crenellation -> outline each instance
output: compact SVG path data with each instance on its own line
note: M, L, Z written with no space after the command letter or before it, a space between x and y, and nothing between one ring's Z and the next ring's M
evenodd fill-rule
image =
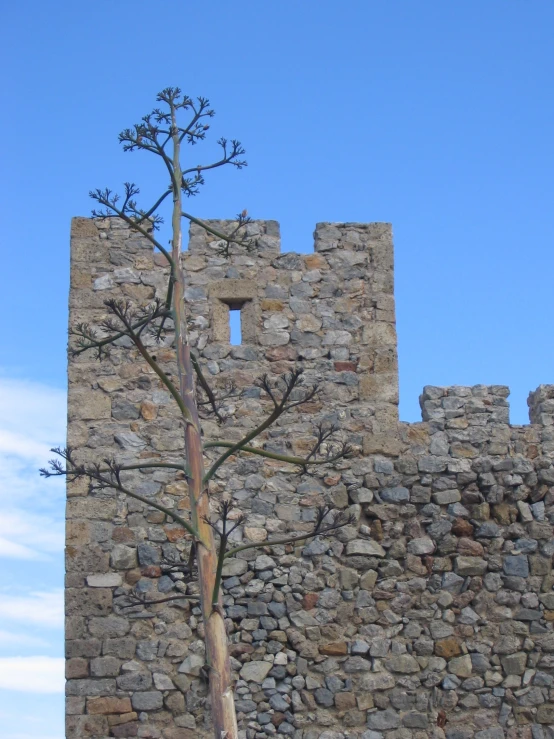
M544 426L554 426L554 385L540 385L535 391L531 392L528 398L529 414L532 423L538 424Z
M237 542L265 542L269 536L308 530L320 503L351 512L355 521L333 538L319 537L306 543L244 551L224 564L224 596L241 739L267 739L281 734L300 739L546 739L554 737L554 385L542 385L529 396L531 425L510 425L507 386L425 387L421 396L422 423L403 423L398 420L398 367L394 304L391 224L316 224L313 254L281 253L278 223L258 220L247 227L257 250L232 247L228 259L220 256L218 238L193 223L183 262L186 271L191 343L209 381L218 390L233 384L242 392L223 403L224 423L204 422L205 440L236 440L266 416L268 406L254 379L266 373L273 377L302 365L307 383L318 382L321 394L305 409L282 417L258 440L268 452L304 454L313 444L316 423L337 423L354 456L336 467L300 477L281 461L240 455L218 470L212 493L229 492L245 519L234 535ZM77 482L67 486L67 737L77 739L139 736L148 739L187 739L210 736L200 613L189 601L166 602L146 609L121 607L130 590L162 598L189 587L178 574L162 571L162 557L175 562L187 557L188 544L180 526L148 504ZM180 461L183 427L169 395L140 354L119 342L104 362L85 355L70 358L68 439L83 460ZM121 221L77 218L72 222L70 324L102 321L106 299L123 295L138 304L163 297L168 264L144 236L135 237ZM180 472L143 470L126 473L126 483L142 495L186 516L186 479ZM160 344L145 336L167 373L176 374L171 331ZM242 313L243 341L238 347L229 344L229 309ZM215 231L232 229L232 221L208 221Z
M482 426L504 424L509 424L509 404L507 400L509 393L509 387L499 385L487 386L481 384L470 387L456 386L444 387L426 386L420 398L420 403L423 421L443 422L446 426L458 426L463 423L472 426Z

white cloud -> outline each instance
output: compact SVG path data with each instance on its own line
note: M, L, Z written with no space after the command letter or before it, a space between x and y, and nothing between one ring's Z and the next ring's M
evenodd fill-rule
M30 656L28 657L0 657L0 689L13 690L34 693L62 693L64 689L64 659L40 656Z
M19 633L6 630L0 629L0 648L7 646L11 647L15 645L30 647L48 647L49 643L46 639L30 635L26 633Z
M53 446L64 445L66 416L66 394L62 390L35 382L9 378L0 376L0 558L34 560L47 558L54 553L61 553L63 546L63 511L64 487L62 479L46 480L38 476L38 467L47 466L47 461L53 456L50 450Z
M64 428L66 417L66 395L64 390L32 381L4 377L0 377L0 423L2 428L46 444Z
M29 459L41 459L48 450L48 446L34 440L29 436L23 434L11 432L4 429L0 429L0 452L7 455L14 455Z
M3 557L16 559L35 560L43 558L40 553L24 545L19 544L2 537L0 537L0 557Z
M48 592L33 592L25 596L16 596L3 593L0 598L0 619L20 623L26 623L51 628L61 628L63 624L64 613L63 602L63 590L59 588Z
M4 509L0 518L0 556L27 559L37 559L45 557L41 552L62 552L64 544L64 536L62 515L63 511L63 505L61 500L59 511L52 516L38 515L15 509ZM16 534L17 541L14 540Z

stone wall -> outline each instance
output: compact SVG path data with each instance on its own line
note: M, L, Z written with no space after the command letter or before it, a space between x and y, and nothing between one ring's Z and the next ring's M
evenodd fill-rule
M554 735L554 535L554 386L540 386L529 398L531 426L510 426L506 386L426 387L421 397L423 423L399 423L391 226L384 224L317 224L313 254L281 254L278 223L266 220L249 226L259 245L254 253L236 249L228 260L219 257L214 239L195 226L183 261L187 271L192 341L212 384L223 390L232 378L242 395L226 400L222 426L209 419L204 425L205 439L236 440L268 413L268 402L253 381L266 372L273 378L301 364L307 384L319 382L320 396L284 417L259 440L266 450L303 455L312 445L317 422L337 423L355 455L334 469L321 468L312 476L301 476L279 461L243 455L221 468L212 491L230 491L247 521L236 533L237 541L262 541L275 534L310 530L317 505L326 502L353 513L357 524L342 529L336 538L242 552L225 570L225 601L240 727L245 739L285 735L298 739L471 739L552 739ZM203 665L202 625L198 608L185 601L122 610L125 595L132 589L159 598L187 590L181 575L162 570L162 561L180 561L189 549L183 530L154 508L108 491L91 494L82 482L68 485L67 532L67 691L68 737L184 739L210 735ZM169 396L134 350L122 345L101 363L84 354L69 363L69 442L88 461L115 455L121 462L182 459L182 428ZM163 258L115 218L99 222L77 217L72 224L71 323L101 321L106 298L122 294L141 304L162 295L167 270ZM186 513L186 481L168 470L126 473L127 485ZM241 307L243 344L229 345L228 311ZM176 374L169 337L153 351L168 373Z

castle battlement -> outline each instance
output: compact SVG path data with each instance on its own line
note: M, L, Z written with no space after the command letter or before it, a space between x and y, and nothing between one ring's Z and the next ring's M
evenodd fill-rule
M218 471L212 493L230 492L246 520L234 535L239 542L261 542L277 533L310 531L318 503L349 511L355 520L333 539L318 538L305 544L244 551L225 565L224 594L239 722L244 739L265 739L281 733L299 739L552 739L554 722L554 385L542 385L529 395L530 425L510 425L507 386L425 387L421 396L422 422L399 421L392 229L390 224L320 223L315 228L313 253L281 253L278 222L254 221L247 228L256 249L233 246L228 257L220 256L218 239L193 223L184 261L191 344L212 387L223 392L232 385L238 392L225 401L223 424L209 418L202 424L206 441L236 441L267 416L268 402L255 381L265 373L274 378L301 365L307 386L317 382L320 391L310 404L285 415L258 440L265 450L303 456L312 446L318 424L335 424L354 452L334 469L316 468L311 476L300 476L279 460L239 455ZM209 710L201 674L203 626L197 609L188 602L133 609L121 607L131 589L161 597L183 588L178 577L161 571L163 561L180 561L188 546L179 527L158 510L109 490L92 493L79 481L68 485L67 570L68 738L136 736L155 739L188 739L209 735ZM69 359L69 442L84 460L174 460L182 457L182 423L170 397L146 362L122 340L102 363L85 354ZM105 299L123 296L140 305L164 296L168 268L164 257L117 219L75 219L72 224L70 323L98 323L106 316ZM126 472L128 485L170 509L186 510L186 479L168 469ZM145 336L168 375L176 372L170 332L159 344ZM230 311L241 311L242 343L230 344ZM229 231L232 221L208 221L215 231Z

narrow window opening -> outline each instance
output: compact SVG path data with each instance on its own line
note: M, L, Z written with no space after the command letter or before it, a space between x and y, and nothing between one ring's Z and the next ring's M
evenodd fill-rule
M230 334L230 345L241 345L242 343L241 311L241 306L236 306L230 305L229 308Z

